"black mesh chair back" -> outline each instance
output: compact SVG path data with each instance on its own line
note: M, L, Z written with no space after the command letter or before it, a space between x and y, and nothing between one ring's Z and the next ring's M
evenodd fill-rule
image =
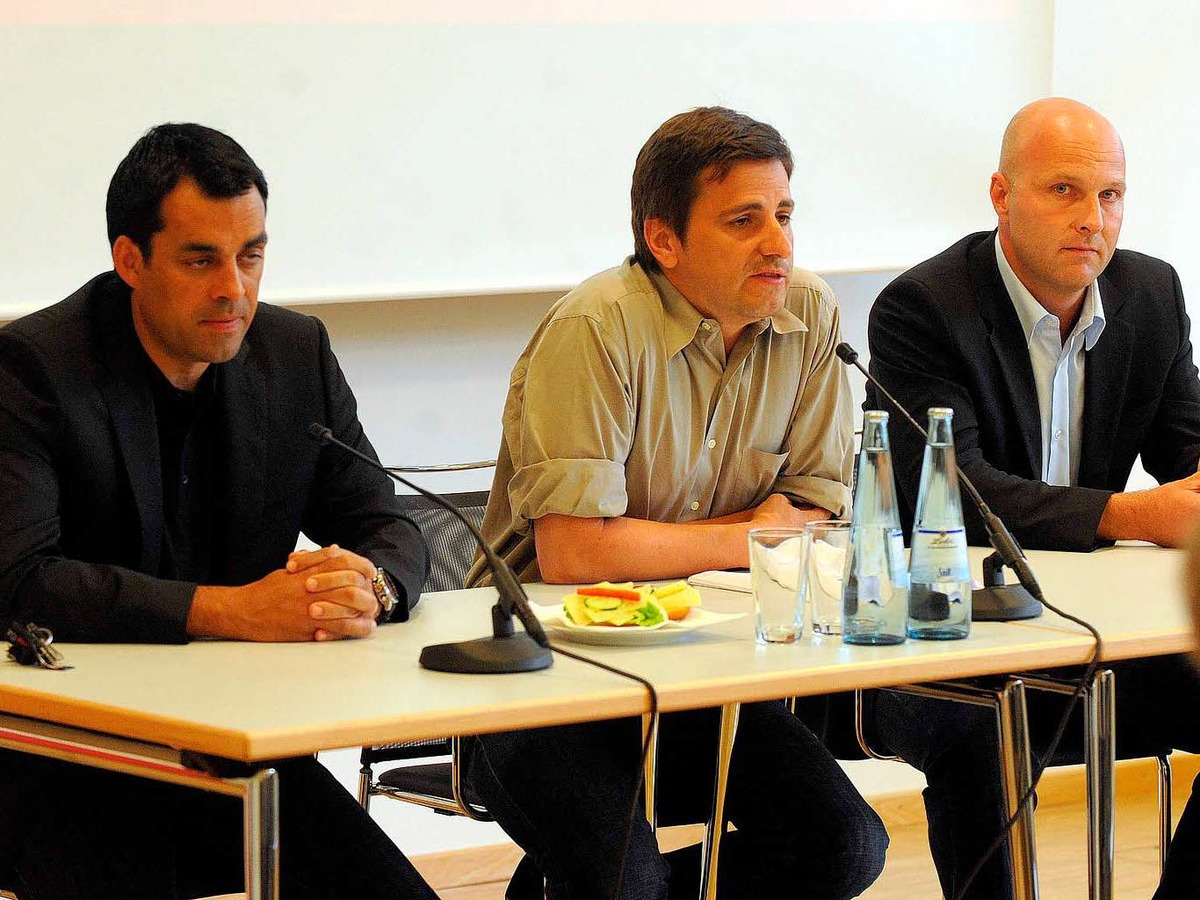
M461 589L478 547L468 528L451 513L428 498L419 495L403 495L399 498L407 516L420 528L429 549L430 561L430 573L423 587L423 593ZM481 526L489 491L473 491L441 495L477 527Z

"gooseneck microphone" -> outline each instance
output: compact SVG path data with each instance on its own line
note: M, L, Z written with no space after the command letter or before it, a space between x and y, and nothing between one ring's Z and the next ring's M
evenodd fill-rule
M323 444L333 445L431 500L451 513L468 528L485 557L499 595L492 609L493 637L423 647L419 660L421 667L437 671L473 674L488 674L533 671L552 665L551 644L541 624L534 615L523 587L505 561L499 557L483 538L477 527L456 508L441 497L392 472L375 460L336 438L328 427L313 422L308 429L308 434ZM554 651L577 661L638 682L648 691L650 727L644 731L641 756L625 822L620 854L616 864L617 877L613 892L614 900L622 894L629 840L641 802L640 796L652 739L657 732L659 717L658 695L653 683L644 677L556 646ZM514 612L521 621L526 634L515 634L512 619Z
M376 469L401 484L428 498L449 512L466 526L484 555L499 595L492 609L493 637L427 646L422 649L419 659L421 667L437 671L476 674L490 674L533 671L549 667L552 663L549 639L530 607L525 591L511 569L486 542L476 526L455 507L441 497L388 470L374 459L336 438L328 427L313 422L308 429L308 434L323 444L334 446ZM526 634L516 633L512 621L514 613L520 620Z
M990 543L997 553L984 561L984 589L972 591L972 619L984 621L1007 621L1040 616L1043 599L1042 591L1023 552L1000 518L992 512L972 482L956 461L956 468L959 479L983 521ZM842 362L859 370L866 380L875 387L924 439L928 439L927 432L908 411L859 361L859 355L849 343L841 342L834 351ZM1012 569L1021 585L1005 585L1001 566ZM999 556L999 565L994 559Z

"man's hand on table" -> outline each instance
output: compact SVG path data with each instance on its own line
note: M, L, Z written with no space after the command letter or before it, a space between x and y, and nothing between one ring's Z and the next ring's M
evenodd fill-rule
M1101 518L1097 533L1100 538L1111 540L1144 540L1168 547L1181 547L1200 519L1200 472L1148 490L1115 494L1110 497Z
M380 607L372 587L375 567L368 559L334 545L311 551L297 551L290 554L285 568L273 571L260 580L241 587L200 586L195 593L187 625L188 635L259 641L303 641L366 637L373 633Z
M772 494L754 509L750 521L750 528L775 527L799 527L810 521L824 520L832 517L830 511L814 506L797 506L784 494Z

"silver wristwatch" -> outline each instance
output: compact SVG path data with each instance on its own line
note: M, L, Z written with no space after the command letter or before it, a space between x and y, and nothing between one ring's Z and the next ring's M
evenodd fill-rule
M372 581L373 592L380 605L380 611L376 618L377 622L383 623L389 620L398 602L397 593L391 578L382 567L376 567L376 574Z

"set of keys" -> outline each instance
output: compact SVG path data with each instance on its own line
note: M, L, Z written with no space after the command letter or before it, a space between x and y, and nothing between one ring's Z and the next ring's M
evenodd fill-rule
M52 646L53 636L50 630L31 623L14 622L8 626L5 637L10 643L8 656L20 664L54 670L62 670L74 668L63 663L63 654Z

